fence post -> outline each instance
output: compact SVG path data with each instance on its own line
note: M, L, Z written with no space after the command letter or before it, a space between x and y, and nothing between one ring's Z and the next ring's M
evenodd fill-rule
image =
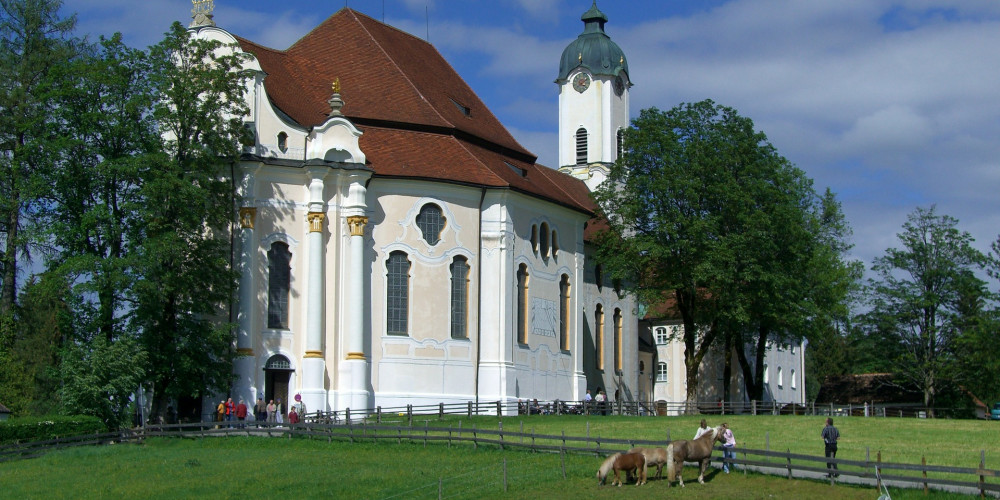
M565 481L566 477L565 454L565 449L561 449L560 452L561 465L563 478Z
M500 446L501 450L504 450L504 444L503 427L502 420L498 423L499 431L499 436Z
M786 460L787 466L786 464L788 475L788 479L792 479L792 469L791 464L790 449L786 448Z
M424 438L423 443L424 448L426 448L428 432L429 428L429 422L425 420L425 434Z
M441 420L443 419L444 411L444 406L443 402L439 402L439 420Z
M407 414L408 426L412 427L412 417L413 415L412 404L407 404Z
M590 435L590 426L589 419L586 423L586 436L588 439L589 441Z
M473 433L474 437L473 441L474 445L474 449L478 449L478 440L476 426L474 423L473 429Z
M922 461L921 463L924 468L922 471L922 475L925 480L927 479L926 462L926 457L922 455ZM926 496L928 493L928 484L926 481L923 483L924 493Z
M985 468L985 450L981 450L981 454L979 466L980 471L979 480L980 498L985 498L985 478L983 472Z
M877 453L876 471L877 485L877 491L882 491L882 486L880 470L881 457L881 453L880 449Z
M523 426L524 424L523 419L520 423L520 433L519 431L520 437L520 443L523 444L524 430Z
M382 412L381 410L381 406L377 406L376 411L376 423L379 424L381 423L381 416Z
M751 411L752 415L756 416L757 412L756 405L757 401L755 400L751 400Z
M496 403L496 407L497 415L498 418L502 418L502 412L501 405L501 401L498 400Z
M472 417L472 408L473 404L470 400L467 404L468 407L467 412L467 418L471 419Z

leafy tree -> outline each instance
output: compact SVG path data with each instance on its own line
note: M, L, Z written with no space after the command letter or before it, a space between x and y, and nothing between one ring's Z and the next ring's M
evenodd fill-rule
M236 217L229 169L238 158L243 127L242 118L249 111L243 97L248 76L242 69L243 60L216 41L197 38L176 22L163 41L150 49L151 83L159 98L152 113L162 137L161 152L144 166L139 194L143 200L141 233L135 241L136 273L143 278L135 284L135 318L141 329L141 343L149 357L149 378L154 390L154 412L161 412L171 398L201 394L207 389L226 390L232 379L233 338L231 324L226 322L228 301L232 298L236 280L228 238Z
M50 143L55 136L52 117L54 106L53 94L57 82L53 69L73 58L77 43L68 36L75 24L75 17L61 19L58 12L61 0L0 0L0 83L0 144L0 239L4 240L0 253L0 314L12 314L18 288L19 258L28 254L32 241L32 215L37 207L38 195L46 189L38 174L52 163Z
M810 323L826 317L842 298L852 276L840 259L846 226L831 193L819 198L806 176L777 153L748 118L709 100L680 106L666 112L655 109L642 110L625 135L626 151L594 196L611 229L598 237L598 255L613 277L627 283L640 302L654 305L672 299L683 322L688 404L695 402L699 366L713 343L721 340L728 351L731 345L740 356L740 365L752 393L762 392L763 354L770 341L784 341ZM747 360L742 346L753 345L754 361ZM831 280L841 288L834 291Z
M61 409L59 394L61 383L59 374L62 350L68 340L73 338L72 315L68 302L68 287L66 277L50 272L41 274L40 279L33 277L25 286L20 296L17 310L17 336L11 352L23 368L27 405L24 412L35 415L45 415L59 413Z
M43 213L47 217L50 238L58 252L49 265L68 277L76 297L78 329L87 337L98 332L111 343L125 335L135 335L128 321L136 273L134 268L133 243L139 239L143 206L148 202L142 198L140 186L160 143L151 112L155 98L150 81L150 65L145 52L126 47L118 34L109 39L103 38L63 72L57 112L61 127L60 162L47 176L53 188Z
M877 276L869 280L871 312L867 316L871 329L900 345L904 349L896 361L896 373L906 382L922 391L929 416L934 417L937 396L949 383L946 376L955 364L956 342L975 330L973 324L978 321L980 307L977 303L985 295L985 283L975 275L984 265L984 256L972 246L973 238L966 232L958 230L956 219L946 215L938 215L933 206L929 209L918 208L909 215L902 232L897 235L903 248L888 248L885 254L875 260L872 269Z
M60 391L61 398L65 413L91 415L99 418L112 430L129 425L131 418L131 395L140 387L148 361L146 356L135 340L128 338L120 339L112 343L102 336L98 336L88 343L76 342L67 345L61 367L64 384Z

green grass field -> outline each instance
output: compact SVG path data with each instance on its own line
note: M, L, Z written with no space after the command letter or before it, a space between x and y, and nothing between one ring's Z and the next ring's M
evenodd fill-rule
M0 464L0 496L7 498L378 498L567 498L584 499L668 495L692 499L725 498L775 498L874 499L880 494L872 487L833 486L825 482L736 473L727 475L712 470L705 485L697 484L695 467L685 467L686 488L667 487L666 481L653 481L641 487L598 487L594 474L602 459L591 455L536 453L463 445L397 443L354 443L254 437L214 437L202 439L150 439L143 445L116 445L62 450L38 458ZM924 454L930 463L964 466L978 466L979 448L987 448L987 467L995 469L999 425L995 422L843 418L836 422L843 436L840 457L864 459L865 447L883 451L883 460L918 462ZM667 427L674 439L691 437L700 417L639 418L629 417L533 416L504 419L504 430L532 432L550 434L585 435L588 425L592 436L640 439L665 439ZM820 431L823 418L783 416L779 417L727 417L741 446L763 448L768 438L772 449L821 455ZM922 491L892 489L892 498L969 498L958 495L934 494L925 497ZM462 419L462 428L497 428L496 418ZM415 422L414 427L445 424L457 428L457 416L444 421ZM504 460L506 464L507 488L504 492ZM722 421L709 418L710 425Z

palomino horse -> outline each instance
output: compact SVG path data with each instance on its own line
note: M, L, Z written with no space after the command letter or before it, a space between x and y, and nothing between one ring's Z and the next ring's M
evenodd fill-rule
M668 485L676 477L680 486L684 486L681 471L685 461L700 462L699 483L704 483L704 474L711 458L714 443L723 441L724 426L721 425L706 432L694 440L680 440L671 442L666 448L667 460L667 473Z
M657 470L655 477L660 479L662 476L662 468L667 462L667 453L665 448L660 447L652 448L635 447L627 451L630 453L640 453L646 458L646 466L649 467L656 466Z
M613 471L614 475L613 485L621 486L623 483L620 477L620 472L624 471L628 480L628 473L633 471L637 475L636 484L637 486L645 483L647 474L646 461L642 454L638 453L615 453L607 458L602 464L597 472L596 476L599 480L599 484L603 485L608 474Z

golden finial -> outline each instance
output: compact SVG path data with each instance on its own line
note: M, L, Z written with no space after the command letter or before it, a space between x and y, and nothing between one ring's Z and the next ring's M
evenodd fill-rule
M623 64L624 60L623 54L621 57L620 55L620 64Z
M339 77L336 77L332 83L332 89L334 94L340 94L341 92L341 87L339 79Z
M582 62L582 52L580 53L578 53L578 62Z

